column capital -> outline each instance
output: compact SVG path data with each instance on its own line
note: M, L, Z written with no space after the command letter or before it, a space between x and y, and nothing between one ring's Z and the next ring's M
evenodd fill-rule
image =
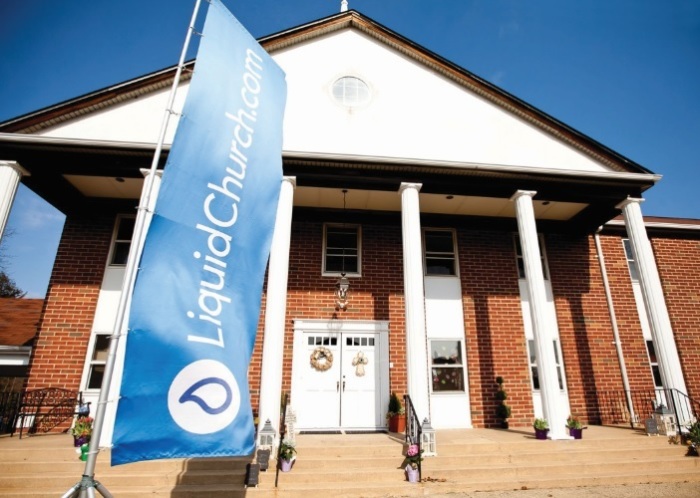
M523 196L528 196L532 198L537 194L537 191L525 190L518 190L510 197L509 201L514 201Z
M405 190L410 189L414 189L419 192L422 187L422 183L416 183L402 182L400 185L399 191L397 192L401 193Z
M149 168L142 168L141 167L140 172L145 179L151 173L151 169ZM162 169L158 169L157 171L156 169L156 177L161 178L162 178L163 171Z
M22 176L31 176L30 172L21 166L17 161L5 160L0 160L0 167L9 167L13 169L18 172Z
M620 209L621 210L625 208L627 206L631 204L640 204L646 200L642 198L638 198L629 197L615 206L616 209Z
M296 180L296 176L283 176L282 181L287 183L291 184L293 188L296 188L297 185Z

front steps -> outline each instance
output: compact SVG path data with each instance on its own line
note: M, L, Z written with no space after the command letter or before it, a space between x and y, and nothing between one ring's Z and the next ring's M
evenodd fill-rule
M258 487L245 489L245 468L250 458L181 459L153 461L110 467L108 451L101 452L97 462L96 479L116 497L239 497L280 498L416 496L457 492L664 482L696 481L700 490L700 458L685 457L685 447L669 444L665 437L649 437L638 431L596 426L584 431L583 440L536 441L530 429L437 431L438 457L425 457L423 464L423 483L415 484L406 482L402 468L403 437L393 434L297 435L297 460L292 471L279 474L279 487L274 489L275 473L273 468L261 473ZM22 498L61 496L80 480L84 468L68 435L45 435L21 439L0 437L0 496Z

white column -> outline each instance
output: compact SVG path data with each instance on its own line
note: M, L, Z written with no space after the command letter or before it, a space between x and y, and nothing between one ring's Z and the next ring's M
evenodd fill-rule
M270 255L268 271L266 303L264 325L263 351L260 393L258 435L268 418L272 425L279 436L280 404L282 389L282 369L289 261L294 190L296 186L296 177L284 177L282 182Z
M569 439L565 429L567 414L560 413L559 402L560 393L553 342L552 328L547 318L547 299L533 205L532 199L537 192L519 190L510 199L515 202L516 214L528 293L533 332L537 358L537 364L544 417L548 420L550 429L549 434L550 439Z
M22 177L30 174L15 161L0 161L0 240L2 239L14 199Z
M401 196L402 208L402 229L405 308L406 350L408 390L420 423L425 418L431 419L430 412L428 358L426 332L424 278L421 236L419 198L418 193L422 184L402 183L399 192Z
M643 296L664 387L668 389L674 388L686 394L687 392L672 328L665 300L661 281L652 248L646 232L640 205L643 199L635 198L629 198L615 207L622 210L628 235L637 265L639 274L640 285Z

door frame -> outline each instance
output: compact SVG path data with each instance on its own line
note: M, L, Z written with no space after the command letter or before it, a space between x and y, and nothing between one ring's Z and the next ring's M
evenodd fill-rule
M367 429L385 429L384 415L389 401L389 382L391 365L389 359L389 321L361 320L345 320L333 319L329 320L307 319L294 319L293 357L292 368L291 397L291 408L297 412L301 408L295 404L295 394L302 391L301 369L309 361L305 353L304 333L371 333L378 334L378 343L375 351L379 358L379 367L376 373L378 380L379 395L380 403L375 409L379 415L376 419L382 421L375 427L368 427ZM302 431L305 427L299 427Z

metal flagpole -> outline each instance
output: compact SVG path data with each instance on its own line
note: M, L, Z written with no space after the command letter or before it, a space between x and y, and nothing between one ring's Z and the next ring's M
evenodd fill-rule
M62 498L94 498L96 489L104 498L114 498L104 486L94 479L94 474L109 393L116 360L117 347L126 316L126 311L134 285L138 268L138 264L144 243L146 223L152 195L154 180L170 118L173 113L173 106L183 67L202 0L196 0L195 5L171 89L151 167L146 179L137 211L133 236L125 270L125 275L114 326L110 341L103 380L101 386L87 460L82 479L63 495Z

